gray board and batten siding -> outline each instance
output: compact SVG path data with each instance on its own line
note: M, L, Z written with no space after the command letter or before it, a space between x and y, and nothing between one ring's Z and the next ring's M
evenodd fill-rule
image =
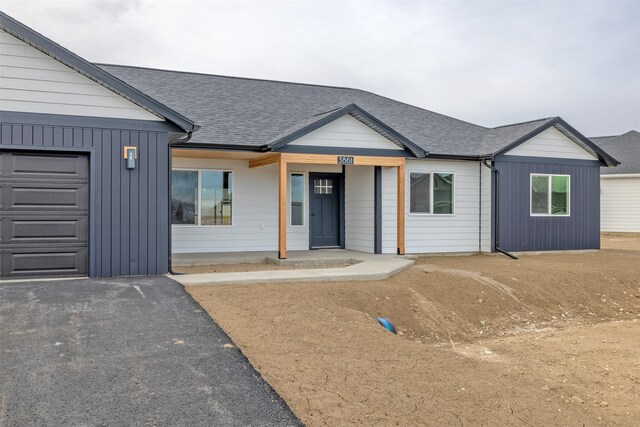
M514 252L527 251L578 250L600 249L600 163L595 161L506 156L497 156L494 165L499 170L498 199L498 228L497 232L498 244L502 250ZM569 216L530 216L530 178L531 174L557 174L570 176L570 201Z
M54 156L65 153L74 154L88 162L88 261L87 270L89 276L96 277L163 274L168 271L169 236L168 232L169 132L177 132L176 128L163 122L20 113L2 111L0 115L0 151L12 155L16 153L37 153ZM138 154L136 168L131 170L126 169L123 151L124 146L137 146ZM6 277L34 276L39 274L33 271L22 273L10 270L2 273ZM55 272L41 274L50 276ZM51 250L57 249L54 242Z

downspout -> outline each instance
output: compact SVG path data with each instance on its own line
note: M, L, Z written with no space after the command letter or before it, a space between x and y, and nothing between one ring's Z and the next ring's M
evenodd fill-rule
M176 145L185 143L189 141L192 137L193 132L189 131L185 137L174 140L168 143L168 166L169 170L168 175L168 195L169 199L168 208L168 272L173 275L180 274L173 271L172 266L172 234L171 211L171 203L172 181L172 148Z
M494 223L495 245L495 250L515 260L519 259L518 257L508 252L501 249L499 245L499 192L498 194L499 186L499 171L494 166L487 164L487 159L483 159L482 163L485 167L489 168L494 176L494 187L492 190L495 197L495 208L494 210L495 214L493 219Z

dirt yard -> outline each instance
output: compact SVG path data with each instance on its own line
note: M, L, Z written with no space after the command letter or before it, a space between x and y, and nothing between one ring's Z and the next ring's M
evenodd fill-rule
M345 267L351 264L340 262L332 262L330 263L324 263L310 267L307 265L298 265L294 264L284 265L280 265L272 263L252 263L230 264L202 265L180 266L176 266L173 268L174 272L181 274L221 273L222 272L241 272L258 271L281 270L287 270L305 268L312 268L316 269L329 268L336 268Z
M601 245L602 249L614 249L631 250L640 251L640 233L603 233L601 236Z
M304 423L311 426L356 424L379 425L637 425L640 418L640 251L608 250L599 253L526 256L515 262L503 256L427 257L418 259L414 267L386 281L366 282L199 287L188 290L228 333L262 375L278 391ZM379 316L388 317L397 325L399 336L387 332L372 319Z

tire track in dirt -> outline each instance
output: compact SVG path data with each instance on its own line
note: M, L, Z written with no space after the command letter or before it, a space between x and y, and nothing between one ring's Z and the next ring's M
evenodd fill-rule
M423 264L415 267L423 271L431 273L435 272L440 273L456 275L471 279L479 283L487 286L509 297L521 305L530 309L531 307L518 299L515 294L515 290L507 285L490 277L484 276L477 272L455 269L444 268L428 264Z

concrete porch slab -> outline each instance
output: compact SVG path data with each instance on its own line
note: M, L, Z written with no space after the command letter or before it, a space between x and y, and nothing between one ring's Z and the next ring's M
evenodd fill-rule
M349 261L354 264L340 268L313 268L305 269L238 272L198 274L170 275L168 276L186 286L205 286L239 284L254 284L296 282L358 281L369 280L382 280L390 277L411 266L415 261L403 257L392 255L378 255L346 250L319 250L315 251L291 251L287 260L277 260L295 264L305 262L320 263L324 262ZM238 259L235 263L247 262Z

